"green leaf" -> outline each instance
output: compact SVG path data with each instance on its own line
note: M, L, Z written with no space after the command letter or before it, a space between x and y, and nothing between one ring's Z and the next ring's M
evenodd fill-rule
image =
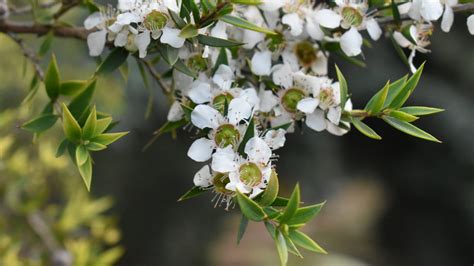
M59 95L60 83L60 76L58 67L55 55L53 54L50 61L47 71L46 71L44 83L48 97L52 100L56 100Z
M300 258L303 258L302 254L300 252L297 247L296 247L294 243L287 235L283 234L287 247L288 251L293 254Z
M239 244L245 233L246 229L248 225L249 220L243 215L242 215L237 236L237 245Z
M276 219L279 215L280 217L281 212L275 208L271 207L263 207L264 211L267 215L269 220L271 220Z
M192 38L198 35L199 33L197 27L193 24L189 24L182 28L182 29L179 35L179 37L187 39L190 38Z
M50 49L54 38L54 34L52 30L50 31L49 31L42 43L41 45L38 53L39 57L42 57L47 54Z
M162 57L168 64L168 65L173 66L178 60L178 54L179 50L168 45L163 44L159 44L158 46L158 50Z
M264 206L269 206L274 202L277 197L279 189L279 186L278 177L275 171L273 169L270 177L269 182L262 195L262 196L258 202L261 206L266 207Z
M87 161L89 157L89 153L87 149L84 145L80 145L76 147L75 157L76 159L76 164L79 166L83 165Z
M253 137L254 137L255 131L255 125L253 117L250 120L248 125L241 142L238 149L239 154L245 157L245 159L247 155L245 153L245 146L248 141Z
M66 136L70 141L75 142L80 140L82 134L81 129L78 123L64 103L62 104L63 118L63 126L64 132Z
M403 111L393 110L389 113L389 116L396 118L403 121L410 122L416 121L419 118L417 117L412 115L404 112Z
M213 71L213 73L215 73L221 64L228 65L228 61L226 49L225 48L221 48L218 55Z
M289 201L289 199L287 198L282 197L278 196L272 204L271 206L278 207L283 207L287 206L287 205Z
M175 12L170 10L168 10L170 15L172 19L175 23L177 27L181 29L182 28L186 26L186 22Z
M382 139L376 132L364 123L362 122L360 118L355 117L351 117L351 121L353 125L354 125L356 129L366 136L370 138L378 140Z
M79 94L75 97L73 98L68 107L68 108L73 116L78 120L79 122L84 115L84 120L89 107L96 88L96 81L94 78L89 84L84 90L84 91Z
M69 141L67 139L63 139L63 140L58 147L56 154L56 158L58 158L62 156L66 150L69 144Z
M97 136L102 133L108 128L112 121L112 118L110 117L105 117L107 118L98 119L96 122L96 126L94 132L93 137Z
M412 106L408 107L403 107L398 110L416 116L420 116L429 115L437 113L442 112L445 110L443 109L429 107L417 106Z
M309 237L305 234L300 231L296 230L291 230L289 233L289 238L297 245L301 247L310 251L318 253L327 254L327 252Z
M288 225L303 225L310 221L314 217L319 213L323 206L324 206L325 202L322 203L308 206L297 209L297 210L292 218L288 221Z
M58 118L56 115L50 114L44 114L29 121L23 124L21 127L23 129L33 133L40 133L45 131L52 127L56 122Z
M399 120L395 118L387 116L386 116L382 119L390 125L399 130L407 134L423 139L435 142L441 143L441 141L440 141L430 134L407 122Z
M83 164L79 166L78 167L81 177L82 177L88 191L90 191L92 176L92 164L91 157L89 156L84 164Z
M179 202L192 198L196 197L206 192L207 190L202 189L201 187L195 186L192 188L179 198L178 201Z
M197 74L193 71L185 64L184 64L182 60L177 60L173 66L173 68L191 77L196 78L197 78Z
M228 15L226 15L221 17L220 16L219 20L235 26L241 28L250 30L267 34L273 35L277 34L276 33L268 29L260 27L242 18L234 16Z
M399 94L400 90L404 87L405 84L407 79L407 75L405 75L405 76L394 82L390 84L388 93L384 104L383 109L387 108L391 104L395 97Z
M378 114L382 109L384 105L385 101L387 97L390 86L390 82L387 82L385 86L371 98L367 104L364 109L370 113L368 114Z
M95 73L97 75L104 75L108 74L112 72L118 68L127 60L129 53L126 49L120 48L115 48L107 57L98 67Z
M99 151L103 150L107 148L107 146L99 143L94 142L90 142L86 145L85 146L86 148L91 151Z
M413 75L408 80L397 95L395 96L393 100L390 104L389 107L396 109L397 109L403 106L403 105L412 93L416 87L418 83L424 68L424 62Z
M92 142L96 142L107 146L116 141L122 137L128 134L130 132L120 132L118 133L104 133L97 136L91 139Z
M264 220L267 216L261 207L254 201L248 197L237 190L236 194L237 200L238 203L243 214L246 217L250 220L255 221L260 221Z
M213 47L234 47L243 45L243 43L225 39L219 38L214 37L201 34L197 35L197 39L201 44L206 45Z
M74 95L83 90L88 81L84 80L69 80L71 81L66 81L61 83L60 88L60 94L63 95L69 96Z
M84 125L82 133L82 139L84 140L88 140L95 136L94 134L96 129L97 121L97 115L95 106L94 106L87 119Z
M399 56L403 63L405 65L409 68L410 68L410 64L406 55L403 50L393 36L393 33L390 33L390 39L393 46L398 56Z
M340 70L336 64L335 68L336 68L337 77L339 82L340 88L340 105L343 110L344 110L345 105L348 98L348 89L347 82L345 78Z
M300 191L299 184L296 184L296 185L291 196L285 209L283 213L279 218L280 223L284 224L292 218L296 212L299 206L300 200Z
M285 239L283 235L280 231L277 230L276 232L275 239L274 237L277 250L280 260L281 265L284 266L287 264L288 260L288 250L287 245Z

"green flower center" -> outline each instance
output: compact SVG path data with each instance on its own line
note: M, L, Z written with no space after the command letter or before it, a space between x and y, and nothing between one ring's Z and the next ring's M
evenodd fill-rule
M221 94L220 94L215 97L214 96L213 102L212 102L215 109L224 114L225 110L225 106L229 104L233 98L233 97L231 94L227 93L223 93Z
M236 127L230 124L224 124L226 125L222 125L216 130L215 139L215 143L220 147L225 147L229 145L233 146L237 144L240 137L240 134Z
M308 41L304 41L299 43L295 46L295 52L298 59L301 64L306 67L311 66L317 59L317 50L313 45L313 44Z
M342 10L342 16L345 23L351 26L353 26L357 27L361 25L363 21L363 15L356 9L352 7L344 7Z
M227 185L230 181L228 175L222 174L218 174L214 176L213 181L214 188L216 192L226 194L228 194L232 192L226 189L225 190L226 183Z
M281 100L281 103L285 110L289 112L294 113L297 111L297 105L299 101L305 97L305 96L304 92L300 89L296 88L291 88L287 90L286 90Z
M258 166L254 163L246 163L241 166L239 170L240 178L240 179L245 185L250 186L254 186L258 184L262 181L262 174Z
M164 28L168 20L168 17L164 13L154 10L148 14L145 18L144 21L144 25L147 29L152 31L157 30Z
M192 69L197 71L198 72L205 71L207 68L207 61L200 55L196 55L191 57L188 59L188 66Z

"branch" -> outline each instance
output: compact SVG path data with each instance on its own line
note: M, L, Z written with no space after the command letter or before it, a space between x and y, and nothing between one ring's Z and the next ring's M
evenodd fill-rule
M89 31L82 27L67 27L63 26L43 25L28 24L24 23L16 22L6 20L4 21L0 21L0 32L7 33L29 34L33 34L41 36L46 34L51 31L53 31L54 35L58 37L73 38L82 40L86 39L88 34L93 31Z
M8 33L9 37L18 44L22 51L24 56L30 60L34 67L34 69L38 77L43 81L44 79L44 73L40 65L40 62L35 52L27 47L24 43L23 39L19 38L19 37L12 33Z
M170 87L164 82L160 73L158 73L151 62L144 59L138 59L142 61L152 76L158 83L163 90L163 92L167 95L169 95L172 91Z
M459 4L452 7L454 13L466 12L470 11L474 11L474 3L469 3L465 4ZM395 22L395 19L392 17L385 17L377 19L377 22L381 25L390 24ZM400 21L401 21L412 19L407 15L409 14L404 14L400 16Z

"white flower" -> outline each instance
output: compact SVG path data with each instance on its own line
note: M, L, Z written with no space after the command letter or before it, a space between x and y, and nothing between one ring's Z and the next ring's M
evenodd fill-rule
M362 51L361 48L363 43L363 39L362 37L355 27L350 27L352 28L348 31L347 31L341 36L340 43L341 48L346 55L349 56L355 56L359 55Z
M442 18L441 25L441 29L445 32L449 32L452 26L454 19L454 13L452 7L458 3L458 0L445 0L443 1L445 6L444 11Z
M245 100L237 98L232 100L229 104L227 117L225 117L215 109L206 105L197 105L191 114L191 122L197 127L201 129L207 128L211 129L208 135L208 138L201 138L193 142L193 143L188 151L188 156L192 159L199 162L207 161L211 156L214 149L218 147L237 146L244 132L242 127L238 125L245 119L251 118L252 108Z
M272 60L272 56L270 51L264 51L260 52L255 52L251 60L252 70L252 71L255 75L262 76L269 76L271 73Z
M181 31L181 30L173 28L168 27L164 27L166 28L163 28L162 33L160 40L163 43L168 44L173 47L175 48L179 48L183 46L186 39L179 36Z
M101 55L105 47L106 42L107 38L107 34L106 23L108 18L103 13L99 12L95 12L88 16L84 22L84 26L86 30L90 30L95 28L99 30L91 33L87 36L87 42L90 56L97 56Z
M271 149L274 150L278 149L284 146L286 139L285 134L287 133L286 130L279 128L281 129L273 130L269 130L264 136L264 140Z
M416 26L412 25L410 26L409 31L410 36L408 40L401 32L395 31L393 36L396 41L400 46L405 48L409 48L411 51L410 55L408 59L410 66L410 68L413 73L416 71L416 67L414 65L413 61L417 51L424 53L430 52L426 47L430 44L428 37L431 33L432 28L432 24L417 24Z
M413 0L410 8L408 14L411 18L415 20L419 20L423 19L427 21L434 21L438 20L441 16L443 12L443 7L440 0Z
M237 190L246 194L250 194L249 198L253 198L260 194L266 187L272 171L270 159L272 155L272 152L270 148L263 139L257 137L253 137L246 143L244 151L248 158L244 158L237 153L229 146L222 149L219 148L212 157L212 169L217 172L228 174L229 178L229 183L224 187L228 190L233 191Z
M290 34L293 36L298 36L302 34L303 32L304 20L300 18L300 16L296 13L291 13L283 16L281 21L283 22L281 23L288 25L290 28Z
M302 41L294 41L288 42L286 48L281 54L284 64L290 66L291 70L295 72L301 69L307 69L311 70L314 74L321 75L326 75L328 68L328 60L326 55L319 48L318 43L313 43L309 41L304 40Z

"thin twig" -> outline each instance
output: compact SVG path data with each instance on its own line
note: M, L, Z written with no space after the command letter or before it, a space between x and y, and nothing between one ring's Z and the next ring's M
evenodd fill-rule
M76 0L69 3L62 5L59 11L53 15L53 17L56 21L58 19L70 10L76 6L80 4L80 2Z
M82 27L72 27L60 26L44 25L30 24L11 21L7 20L3 21L0 21L0 32L7 33L29 34L44 35L53 30L54 35L58 37L73 38L82 40L86 39L88 34L93 31L89 31Z
M166 95L170 95L171 92L172 94L172 89L164 82L162 77L160 73L157 72L153 64L149 61L144 59L140 59L144 64L145 65L152 76L158 83Z
M9 33L8 35L12 40L16 42L21 49L25 58L29 59L33 65L36 74L42 82L44 79L44 73L40 65L40 61L37 56L35 52L26 46L23 40L14 34L13 33Z

